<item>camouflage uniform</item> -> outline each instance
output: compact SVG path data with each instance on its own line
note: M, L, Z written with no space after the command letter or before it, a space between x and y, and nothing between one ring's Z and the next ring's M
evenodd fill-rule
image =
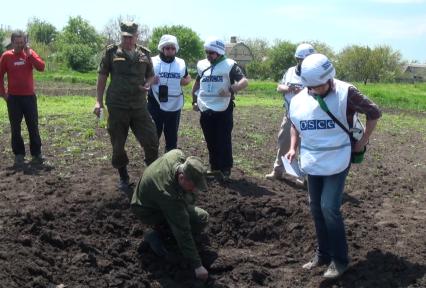
M112 163L113 167L118 168L125 167L129 161L124 148L130 126L136 138L144 149L145 155L145 161L148 165L158 157L158 139L156 129L153 121L147 109L146 96L146 92L140 89L146 82L146 80L154 75L153 68L149 52L146 48L137 45L134 53L128 52L122 49L120 45L113 44L108 46L99 66L98 74L111 75L111 80L106 93L106 104L108 108L109 115L108 122L108 131L110 135L113 150L112 159ZM133 23L133 26L121 26L123 32L135 33L137 30L137 25Z
M149 225L168 224L174 236L183 255L190 260L194 268L201 266L201 261L192 234L199 234L207 226L209 214L204 210L194 205L196 198L196 194L185 192L180 186L177 179L177 173L180 165L186 163L184 154L181 150L175 149L165 154L147 167L134 192L131 204L132 210L142 222Z

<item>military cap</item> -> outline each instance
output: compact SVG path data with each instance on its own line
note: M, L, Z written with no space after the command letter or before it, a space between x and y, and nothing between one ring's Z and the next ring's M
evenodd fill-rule
M136 23L132 22L125 21L127 22L121 22L120 24L120 28L122 36L133 36L136 32L137 34L138 29L138 25Z
M197 157L193 156L189 156L186 160L182 165L182 171L184 175L192 181L197 188L197 189L201 191L206 191L207 187L205 176L206 172L206 168L201 159Z

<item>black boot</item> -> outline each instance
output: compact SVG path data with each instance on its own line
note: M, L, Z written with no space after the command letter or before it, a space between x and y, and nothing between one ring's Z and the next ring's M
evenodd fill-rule
M118 189L126 193L128 193L130 188L128 171L127 170L127 166L122 166L124 167L118 168L119 176L120 174L120 179L118 185Z

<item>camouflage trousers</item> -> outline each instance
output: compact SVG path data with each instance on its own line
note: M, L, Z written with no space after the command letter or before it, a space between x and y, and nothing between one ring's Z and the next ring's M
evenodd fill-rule
M128 136L129 128L130 128L143 149L144 149L145 159L147 166L158 158L158 149L159 143L155 125L146 107L137 109L125 109L110 107L108 107L109 116L108 119L108 131L110 136L112 147L112 166L117 169L128 165L129 161L125 148L125 144Z

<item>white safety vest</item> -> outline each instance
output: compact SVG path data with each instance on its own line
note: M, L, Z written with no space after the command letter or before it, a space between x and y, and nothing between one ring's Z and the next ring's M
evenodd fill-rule
M290 67L284 75L282 80L281 83L282 84L289 86L296 85L301 88L303 88L302 80L300 76L296 74L296 67L298 66L292 66L294 67ZM284 96L285 106L287 110L288 111L291 100L296 94L293 92L288 92L284 94Z
M184 100L182 89L180 83L181 79L185 76L186 67L185 62L183 59L176 57L173 62L169 63L162 61L159 55L152 58L154 72L156 76L159 76L159 83L151 85L154 97L160 105L160 109L164 111L177 111L183 108ZM168 85L168 102L159 102L159 85Z
M229 59L225 59L213 66L211 64L207 59L197 62L197 70L200 77L200 87L197 96L197 105L201 112L205 111L209 109L215 111L225 111L228 107L232 96L220 96L219 94L221 89L222 89L228 92L231 84L229 74L236 61Z
M301 169L306 173L312 175L333 175L341 172L349 166L351 154L351 144L350 139L346 132L337 124L333 121L327 113L323 111L314 97L308 94L308 89L304 89L291 100L289 113L290 118L301 136L300 161ZM324 99L331 113L347 128L349 128L346 115L347 107L347 99L349 84L336 79L334 79L334 83L335 87Z

